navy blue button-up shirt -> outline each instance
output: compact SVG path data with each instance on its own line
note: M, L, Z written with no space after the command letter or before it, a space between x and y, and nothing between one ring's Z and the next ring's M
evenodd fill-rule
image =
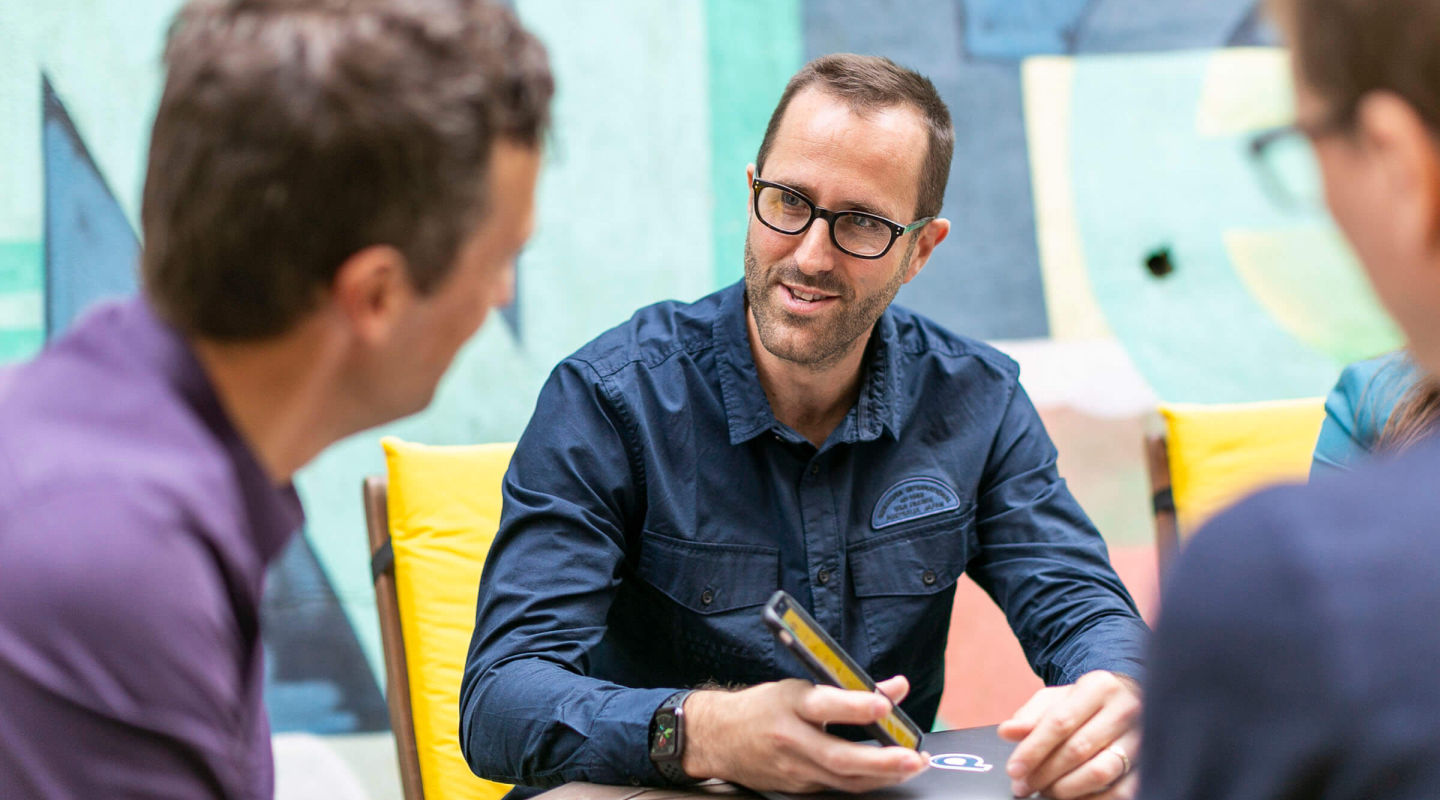
M1104 543L1056 472L1056 452L1019 381L1015 362L986 345L950 333L922 317L893 306L879 320L866 354L864 383L854 407L819 449L774 417L759 380L748 341L743 285L737 284L689 305L669 302L647 307L558 365L545 387L504 482L504 514L479 587L477 622L462 683L460 737L468 762L482 776L536 787L581 779L601 783L663 783L648 757L648 725L654 711L675 689L709 682L749 684L807 675L761 623L761 607L776 589L786 589L877 679L904 673L914 687L902 707L923 727L933 723L943 686L943 661L956 581L966 571L1002 606L1035 671L1049 684L1065 684L1096 668L1138 676L1146 627L1108 560Z

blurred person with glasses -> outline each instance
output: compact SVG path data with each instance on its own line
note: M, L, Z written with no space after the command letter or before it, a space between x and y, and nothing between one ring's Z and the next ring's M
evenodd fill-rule
M1147 800L1430 798L1440 785L1440 638L1431 616L1440 604L1440 441L1424 405L1392 412L1386 425L1411 425L1403 452L1380 462L1318 473L1309 485L1268 490L1218 517L1189 541L1167 583L1147 674L1141 790ZM1381 301L1400 326L1418 375L1440 375L1440 0L1279 0L1270 6L1292 48L1298 126L1313 147L1325 203L1361 262Z
M1103 541L1056 471L1056 452L1022 387L1013 360L891 303L901 286L916 277L951 229L940 214L955 138L949 113L930 80L881 58L834 54L809 63L788 83L745 180L750 189L743 281L693 303L666 302L647 308L561 362L546 384L504 482L505 509L479 588L475 630L462 683L461 745L473 769L483 777L519 784L517 798L562 781L677 785L718 777L761 790L864 790L901 782L927 766L915 751L850 743L889 708L885 697L815 686L761 624L761 606L779 588L795 597L924 729L933 724L944 683L944 654L957 581L966 572L1003 607L1034 669L1047 683L1000 732L1021 742L1008 768L1018 795L1128 797L1134 791L1128 765L1138 746L1140 652L1148 630L1109 561ZM652 722L674 716L682 711L682 735Z
M1409 352L1404 349L1348 365L1325 401L1326 416L1313 455L1311 478L1350 470L1372 456L1397 453L1420 441L1440 426L1440 379L1419 369ZM1344 130L1347 121L1343 117L1312 123L1298 123L1263 132L1251 140L1250 151L1263 187L1280 208L1302 212L1318 210L1325 201L1311 142Z

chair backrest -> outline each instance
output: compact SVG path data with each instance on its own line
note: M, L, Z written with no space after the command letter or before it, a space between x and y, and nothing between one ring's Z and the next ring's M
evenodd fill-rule
M497 800L512 787L475 778L461 754L458 738L460 682L474 622L476 591L487 553L498 528L501 506L501 482L514 448L513 444L437 447L414 444L389 437L381 441L387 455L386 527L389 549L377 544L372 523L371 540L389 682L392 686L390 707L407 799ZM392 577L393 614L389 626L396 629L396 636L386 635L386 601L382 581L387 569ZM408 757L419 781L406 780ZM408 697L392 690L402 684ZM372 520L379 514L367 503Z
M1163 570L1183 539L1200 527L1206 520L1258 489L1277 483L1305 481L1309 473L1313 452L1325 414L1323 398L1235 404L1172 404L1159 407L1166 432L1148 441L1148 457L1157 524L1157 543Z

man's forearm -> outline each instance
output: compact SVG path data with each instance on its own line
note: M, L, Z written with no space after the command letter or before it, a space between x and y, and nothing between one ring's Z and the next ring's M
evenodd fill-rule
M670 689L631 689L577 674L545 659L531 658L511 660L480 675L461 712L462 749L472 770L481 777L501 782L535 786L549 786L574 780L605 784L654 784L662 781L649 759L649 723L654 711L674 691Z

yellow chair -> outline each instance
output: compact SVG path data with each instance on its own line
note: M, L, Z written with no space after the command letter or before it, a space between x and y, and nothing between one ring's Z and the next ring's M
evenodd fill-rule
M1196 531L1207 519L1260 488L1277 483L1306 481L1314 450L1325 415L1323 398L1235 404L1172 404L1160 406L1165 433L1147 437L1147 454L1157 532L1157 545L1162 579L1184 537Z
M387 700L399 758L405 800L497 800L512 787L476 778L461 754L458 740L460 683L474 622L476 592L486 556L497 530L501 511L501 483L515 446L511 444L443 447L425 446L387 437L381 441L387 456L388 477L368 477L363 490L387 675Z

